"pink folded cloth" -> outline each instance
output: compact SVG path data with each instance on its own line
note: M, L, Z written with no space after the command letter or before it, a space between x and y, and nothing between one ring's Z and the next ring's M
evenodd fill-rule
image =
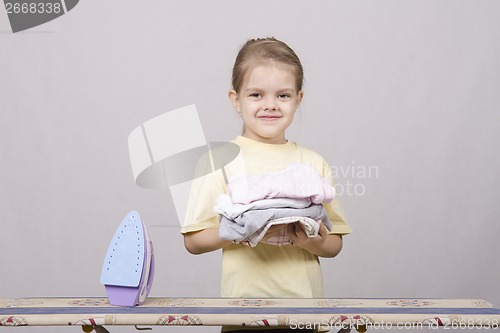
M228 191L233 203L242 204L248 204L254 201L269 198L308 198L314 203L318 204L323 202L328 203L333 200L335 193L335 189L330 185L326 179L320 176L316 170L305 164L299 163L295 163L278 172L274 173L266 173L258 175L238 176L229 177L228 182Z

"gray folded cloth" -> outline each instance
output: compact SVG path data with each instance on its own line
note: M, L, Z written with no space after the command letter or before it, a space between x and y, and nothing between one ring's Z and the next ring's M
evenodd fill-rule
M247 211L259 209L278 208L306 208L312 204L311 198L280 198L282 197L257 200L247 204L238 204L233 203L229 195L221 194L217 199L213 210L218 214L223 215L231 220L246 212Z
M321 220L327 229L331 230L331 223L328 218L326 210L322 204L313 204L305 208L275 208L252 210L247 211L232 220L231 220L221 214L219 233L219 237L223 240L242 241L259 232L259 230L267 225L270 221L285 217L298 216L308 217L316 220Z

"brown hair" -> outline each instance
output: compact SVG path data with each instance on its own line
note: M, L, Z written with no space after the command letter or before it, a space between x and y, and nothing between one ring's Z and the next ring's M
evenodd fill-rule
M293 50L285 43L272 37L267 38L260 38L248 40L239 51L234 64L232 74L232 88L237 92L239 92L244 78L249 69L257 63L270 62L276 62L291 66L296 78L296 84L297 92L302 90L303 80L304 76L303 72L303 68L299 58Z

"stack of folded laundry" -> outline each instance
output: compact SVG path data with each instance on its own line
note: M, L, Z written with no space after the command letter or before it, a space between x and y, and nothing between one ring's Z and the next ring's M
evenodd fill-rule
M290 244L290 239L287 233L287 228L283 228L282 232L278 235L262 240L269 228L274 225L296 223L300 223L306 234L310 237L317 237L319 230L319 219L330 231L331 225L322 202L328 203L333 200L335 193L334 188L310 166L300 163L296 163L279 172L256 175L228 177L228 194L219 195L213 210L220 215L219 237L223 240L229 240L254 247L261 241L269 244L278 245Z

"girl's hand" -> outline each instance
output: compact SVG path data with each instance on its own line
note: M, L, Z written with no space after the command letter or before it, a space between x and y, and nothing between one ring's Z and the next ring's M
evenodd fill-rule
M342 248L342 239L339 235L329 234L327 229L320 219L319 224L319 229L318 236L314 237L308 237L300 223L294 223L287 226L288 230L287 231L293 245L301 248L315 255L323 257L333 257L337 255Z

